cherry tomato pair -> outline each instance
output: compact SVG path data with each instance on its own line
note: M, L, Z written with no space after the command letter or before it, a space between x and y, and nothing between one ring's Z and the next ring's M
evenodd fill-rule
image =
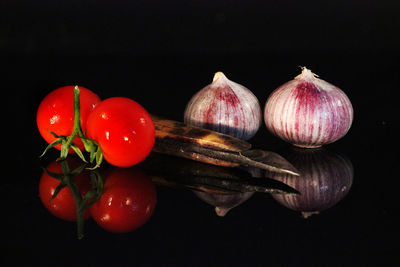
M79 87L80 91L80 116L82 132L86 133L86 137L92 139L97 142L101 149L104 159L113 165L121 167L133 166L143 160L152 150L155 140L155 127L150 115L143 107L136 102L128 98L120 97L114 97L101 101L99 97L89 90L83 87ZM57 89L48 94L41 102L37 114L37 125L41 134L46 141L50 144L56 139L51 132L59 136L67 136L71 135L74 125L74 86L66 86ZM82 142L79 138L75 138L73 142L77 145L80 150L84 149ZM60 149L60 145L57 145L56 148Z
M99 226L109 231L119 233L124 233L129 232L145 224L150 218L156 206L156 192L154 184L148 176L137 168L112 168L104 173L103 172L104 184L103 192L99 200L84 211L84 219L93 218ZM76 207L73 195L69 188L65 187L52 199L54 193L61 182L44 172L39 183L39 192L40 198L43 204L51 213L59 218L70 221L76 221ZM88 171L85 170L73 178L83 197L91 188L91 181ZM62 173L60 162L53 161L46 169L53 173ZM80 162L74 158L68 157L68 163L71 170L79 166Z

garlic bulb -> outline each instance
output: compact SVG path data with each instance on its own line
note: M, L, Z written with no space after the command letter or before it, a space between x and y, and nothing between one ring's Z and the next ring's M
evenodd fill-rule
M202 89L193 96L187 105L184 114L184 121L186 124L205 128L236 137L242 139L247 140L254 136L259 129L262 119L261 109L257 98L249 89L228 79L222 72L217 72L214 77L213 82Z
M349 99L343 91L335 86L325 81L320 79L308 69L304 67L301 74L294 79L284 84L273 91L267 100L264 111L264 118L267 128L274 134L284 140L296 146L311 148L334 142L342 137L347 133L351 126L353 118L353 108Z

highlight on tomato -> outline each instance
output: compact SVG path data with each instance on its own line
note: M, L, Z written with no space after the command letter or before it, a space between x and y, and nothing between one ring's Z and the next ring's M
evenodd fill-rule
M142 171L138 167L122 168L111 167L103 176L104 180L103 192L98 201L89 208L92 217L98 225L108 231L116 233L126 233L136 229L144 224L149 220L153 213L156 205L157 199L155 186L151 179Z
M135 165L145 159L151 151L155 142L155 127L152 119L149 113L139 104L131 99L123 97L112 97L101 102L94 108L87 118L86 130L86 135L89 139L93 139L97 143L101 150L102 157L112 165L120 167L127 167Z
M36 120L39 131L41 135L46 141L47 143L51 144L56 141L57 137L54 135L61 136L69 136L73 133L74 123L75 108L74 101L74 86L65 86L54 90L47 95L41 102L37 111ZM89 114L101 100L95 93L85 87L79 86L80 94L80 104L79 108L80 114L80 127L84 133L86 129L86 122ZM84 145L78 136L73 141L80 150L84 150ZM54 147L61 151L61 143L56 143ZM67 153L73 153L73 149L69 149Z

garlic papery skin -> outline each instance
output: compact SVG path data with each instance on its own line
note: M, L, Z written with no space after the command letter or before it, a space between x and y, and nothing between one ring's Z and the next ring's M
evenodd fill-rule
M264 120L266 125L270 132L284 140L296 146L311 148L317 147L334 142L344 136L350 128L353 120L353 107L347 95L339 88L321 79L303 66L302 73L292 80L280 86L271 93L266 102L264 110Z
M250 90L243 86L230 80L221 72L217 72L214 76L213 82L202 89L193 96L187 105L184 114L184 122L189 125L197 126L233 136L245 140L252 138L258 130L262 121L262 114L259 102L256 96Z

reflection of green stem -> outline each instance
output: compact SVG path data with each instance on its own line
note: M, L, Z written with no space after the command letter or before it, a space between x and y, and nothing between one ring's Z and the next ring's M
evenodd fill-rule
M82 198L80 192L75 183L71 182L71 180L67 178L67 184L71 191L73 195L75 202L76 206L77 224L77 233L78 239L82 239L84 235L84 219L83 212L84 214L84 209L82 209Z
M72 174L70 171L68 164L66 160L62 160L61 162L62 170L64 176L64 180L71 192L72 192L76 207L77 223L77 231L78 239L82 239L84 235L84 218L83 214L84 210L82 207L83 200L80 192L79 189L73 179L77 174Z
M54 199L61 190L67 185L73 195L74 201L76 206L77 224L77 231L78 239L82 239L84 235L84 211L96 202L101 196L103 192L103 181L101 176L98 171L90 171L91 183L93 188L87 192L86 192L85 196L82 196L80 191L74 180L75 177L85 170L86 163L77 168L71 171L68 164L67 160L61 160L60 162L62 170L62 175L57 173L53 173L45 169L46 172L52 177L60 181L59 185L56 189L51 199Z

